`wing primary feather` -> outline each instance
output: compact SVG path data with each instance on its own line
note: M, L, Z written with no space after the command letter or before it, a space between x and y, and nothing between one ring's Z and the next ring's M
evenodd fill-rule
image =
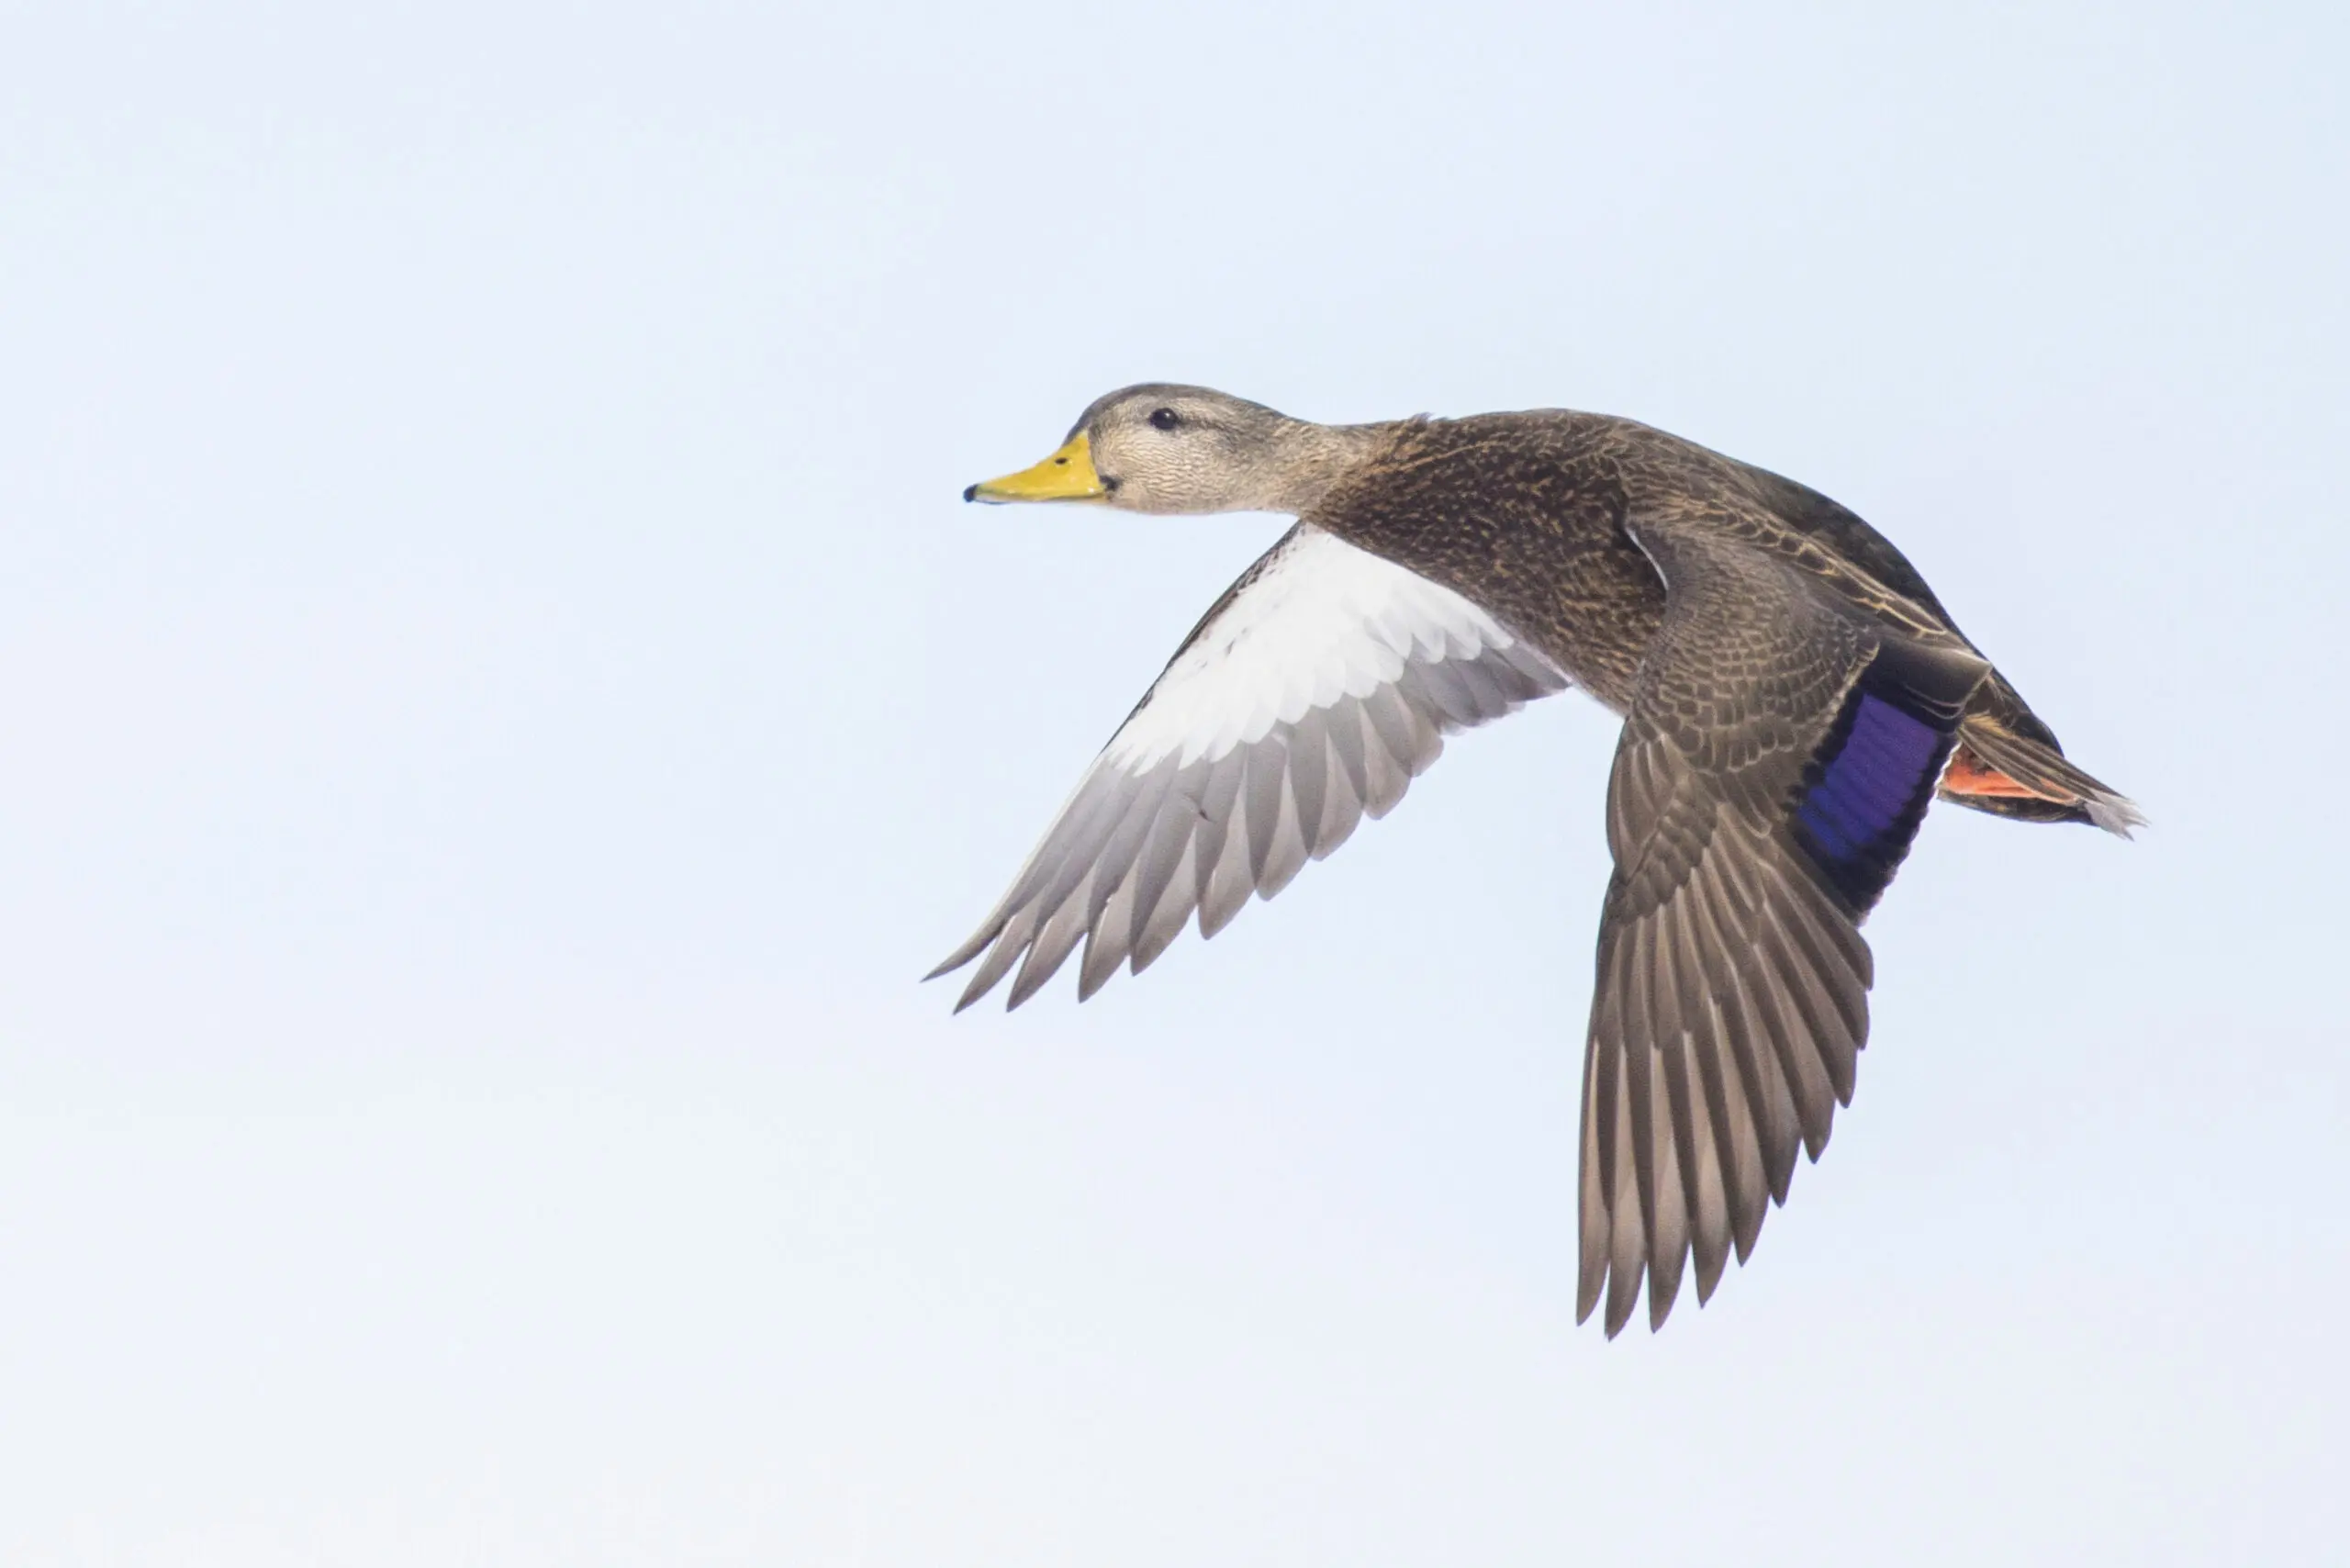
M1586 1322L1598 1303L1606 1274L1609 1253L1608 1215L1606 1204L1606 1175L1603 1162L1605 1149L1613 1144L1600 1137L1606 1107L1601 1098L1601 1064L1606 1054L1594 1044L1585 1052L1578 1165L1578 1224L1579 1264L1576 1322Z
M1815 960L1814 971L1824 983L1836 982L1829 993L1831 1002L1855 1037L1865 1038L1867 1025L1866 991L1873 983L1873 959L1865 942L1824 890L1807 877L1790 868L1778 873L1787 895L1786 905L1797 917L1790 925Z
M1617 1199L1611 1212L1610 1276L1605 1326L1606 1335L1612 1339L1626 1325L1638 1300L1648 1247L1642 1194L1634 1152L1634 1107L1631 1085L1633 1076L1628 1053L1624 1070L1619 1078L1615 1107L1617 1162L1614 1185Z
M1245 820L1240 832L1228 832L1215 864L1205 875L1199 899L1199 929L1203 939L1214 937L1237 915L1254 890ZM1244 802L1236 801L1234 809L1245 816L1247 809Z
M1013 881L1012 888L970 938L923 978L934 980L964 966L996 941L1021 907L1035 905L1037 889L1074 865L1080 870L1090 866L1100 846L1096 842L1080 855L1072 850L1106 819L1113 819L1125 801L1113 781L1131 778L1104 762L1097 762Z
M1091 868L1092 879L1088 895L1088 923L1093 934L1088 943L1089 955L1099 941L1105 908L1118 892L1127 888L1134 867L1173 781L1174 767L1171 757L1138 780L1131 803L1105 841Z
M1188 859L1203 813L1201 800L1210 766L1201 759L1177 771L1140 846L1134 868L1136 887L1130 943L1140 944L1145 928L1151 923L1171 884L1177 882L1179 869L1188 869Z
M1402 797L1411 778L1427 766L1441 749L1441 739L1432 722L1409 705L1399 690L1389 689L1373 693L1361 706L1374 743L1365 749L1366 788L1363 798L1367 814L1382 817Z
M1121 879L1118 886L1096 913L1087 935L1080 968L1079 1001L1090 1000L1117 969L1129 954L1136 879L1130 874Z
M1308 853L1299 820L1296 799L1277 776L1273 804L1275 818L1264 862L1258 873L1258 890L1259 899L1270 899L1287 886L1307 861Z
M1074 897L1085 910L1088 924L1094 917L1093 902L1106 896L1107 889L1101 885L1111 847L1124 825L1139 812L1147 820L1147 798L1152 788L1153 775L1137 776L1116 774L1117 788L1102 790L1097 800L1080 802L1088 809L1083 837L1074 841L1082 847L1058 861L1040 863L1035 875L1023 879L1014 907L1027 914L1032 934L1048 914ZM1106 873L1113 880L1117 872Z
M1699 939L1711 956L1717 1003L1721 1014L1720 1048L1708 1058L1715 1070L1707 1079L1707 1094L1721 1096L1715 1114L1717 1126L1728 1135L1723 1155L1737 1254L1741 1264L1751 1252L1774 1191L1774 1149L1784 1148L1791 1174L1796 1137L1793 1110L1774 1075L1766 1080L1759 1069L1757 1041L1763 1028L1749 997L1740 960L1747 946L1743 938L1732 941L1724 924L1718 858L1699 868L1701 898L1695 912ZM1784 1196L1783 1177L1774 1189Z
M1693 1042L1683 1092L1691 1095L1696 1179L1689 1184L1696 1294L1700 1307L1709 1301L1722 1276L1731 1250L1736 1223L1738 1172L1734 1135L1729 1124L1730 1103L1723 1081L1726 1067L1728 1019L1718 1007L1709 1007L1705 1024ZM1759 1170L1753 1181L1759 1189Z
M1369 799L1368 750L1377 749L1375 744L1366 744L1363 700L1343 695L1327 711L1326 725L1331 752L1357 803Z
M1808 969L1802 959L1792 955L1781 923L1774 918L1762 928L1760 944L1768 959L1769 996L1780 1026L1772 1032L1783 1070L1796 1096L1807 1155L1815 1161L1825 1148L1831 1129L1836 1100L1817 1045L1822 1027L1818 1009L1808 998Z
M1613 1216L1619 1198L1615 1185L1617 1164L1617 1137L1619 1128L1614 1113L1627 1043L1623 1010L1628 944L1617 933L1604 936L1588 1051L1595 1059L1599 1113L1595 1122L1604 1205Z
M1129 962L1131 973L1138 975L1158 958L1181 933L1195 904L1196 879L1193 866L1199 851L1198 839L1191 838L1182 845L1177 869L1162 890L1155 911L1136 933Z
M1002 911L990 914L986 923L923 977L925 982L936 980L961 968L984 950L1002 931Z
M1652 921L1644 924L1644 943L1649 958L1648 983L1652 1001L1649 1088L1651 1153L1646 1194L1651 1226L1648 1286L1651 1330L1661 1327L1676 1297L1689 1247L1689 1193L1682 1177L1685 1169L1682 1140L1684 1126L1673 1091L1673 1067L1686 1050L1686 1032L1681 1008L1671 931L1664 922Z
M1382 744L1371 744L1365 748L1367 788L1362 799L1363 815L1374 820L1381 819L1401 801L1410 782L1411 773L1406 766L1398 762Z
M1293 799L1301 844L1307 857L1320 858L1322 823L1328 769L1327 731L1320 711L1309 711L1291 726L1288 739L1289 783Z
M1728 1249L1726 1206L1721 1195L1721 1169L1709 1106L1703 1098L1705 1067L1718 1048L1715 1019L1685 899L1677 898L1662 912L1668 917L1661 950L1669 955L1680 1023L1679 1038L1666 1052L1665 1066L1674 1144L1689 1240L1698 1265L1700 1305L1709 1294Z
M1259 889L1264 886L1282 814L1287 749L1281 739L1270 734L1248 750L1245 791L1245 821L1252 880Z
M1326 787L1321 825L1314 858L1325 859L1350 837L1362 818L1361 800L1348 773L1342 768L1334 768L1326 774ZM1349 711L1345 717L1348 722L1355 724L1358 741L1360 735L1359 716ZM1328 745L1335 756L1338 744L1335 733L1328 737Z
M1136 792L1146 786L1147 778L1105 761L1098 763L1062 817L1050 831L1008 894L1003 913L1022 905L1055 908L1094 864L1105 842L1131 806Z
M1212 935L1209 913L1214 875L1230 838L1230 827L1246 767L1244 752L1237 748L1208 762L1208 769L1200 791L1194 843L1195 902L1199 907L1203 937Z
M1010 991L1006 1003L1007 1011L1018 1008L1046 984L1060 968L1085 930L1083 900L1072 895L1053 912L1030 943Z
M1742 982L1741 1001L1757 1034L1742 1064L1760 1092L1763 1125L1767 1127L1766 1169L1774 1202L1785 1203L1799 1150L1807 1141L1813 1118L1803 1079L1790 1068L1797 1048L1797 1031L1763 935L1776 918L1762 900L1759 882L1735 855L1715 858L1707 869L1727 890L1735 890L1740 910L1736 937L1726 948ZM1829 1101L1822 1095L1820 1114L1824 1118Z
M1035 925L1035 913L1032 908L1017 912L998 935L994 944L959 997L955 1010L958 1013L972 1005L998 983L1022 952Z
M1651 1333L1661 1327L1674 1304L1690 1250L1691 1229L1688 1197L1683 1184L1681 1162L1672 1142L1675 1136L1671 1092L1671 1055L1660 1051L1655 1065L1655 1078L1665 1081L1655 1083L1651 1111L1655 1124L1652 1136L1659 1146L1655 1169L1657 1193L1648 1283L1649 1321Z
M1659 1244L1657 1202L1660 1183L1654 1075L1657 1065L1657 1028L1651 1009L1655 968L1652 930L1647 923L1636 923L1632 929L1632 952L1626 1049L1626 1079L1628 1093L1635 1187L1644 1232L1640 1249L1650 1267L1656 1265Z
M1416 718L1440 734L1445 722L1440 708L1424 678L1422 665L1407 659L1393 682L1366 703L1367 711L1382 696L1393 698L1395 708ZM1391 731L1383 718L1373 717L1393 755L1409 767L1409 748Z
M1584 1130L1585 1169L1592 1185L1583 1189L1583 1284L1579 1313L1585 1317L1598 1302L1601 1285L1612 1276L1618 1228L1638 1214L1622 1173L1629 1157L1622 1119L1624 1039L1622 1002L1629 958L1620 933L1604 929L1595 969L1592 1025L1586 1052L1591 1109ZM1615 1317L1616 1292L1608 1290L1609 1316Z
M1838 1103L1849 1104L1855 1083L1857 1050L1867 1031L1865 991L1839 952L1833 951L1832 938L1797 894L1782 906L1791 914L1781 929L1792 938L1792 992L1807 1012L1812 1044Z

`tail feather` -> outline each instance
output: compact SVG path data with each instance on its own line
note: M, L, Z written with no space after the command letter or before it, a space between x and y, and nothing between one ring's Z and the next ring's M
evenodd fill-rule
M1999 814L2039 820L2066 820L2088 823L2126 838L2147 820L2134 803L2065 759L2053 745L2020 735L1979 714L1970 714L1960 729L1960 744L1942 780L1941 794L1954 802Z

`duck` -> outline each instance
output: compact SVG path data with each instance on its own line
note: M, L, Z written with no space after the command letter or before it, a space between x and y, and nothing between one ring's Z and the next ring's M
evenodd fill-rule
M976 964L957 1012L1010 979L1009 1007L1031 999L1077 950L1080 1001L1123 967L1141 974L1191 923L1207 938L1395 805L1451 736L1573 686L1622 719L1605 801L1612 873L1602 900L1582 1079L1578 1180L1578 1323L1601 1305L1610 1339L1634 1315L1644 1282L1651 1331L1663 1326L1692 1263L1701 1307L1788 1195L1799 1149L1816 1162L1853 1092L1874 973L1861 925L1888 887L1934 801L2025 823L2088 824L2125 837L2145 819L2131 801L2081 769L1897 548L1852 511L1807 487L1633 420L1561 409L1323 425L1204 386L1147 382L1098 398L1045 460L963 491L966 502L1087 505L1149 515L1276 512L1294 524L1211 606L1090 766L995 909L929 979Z

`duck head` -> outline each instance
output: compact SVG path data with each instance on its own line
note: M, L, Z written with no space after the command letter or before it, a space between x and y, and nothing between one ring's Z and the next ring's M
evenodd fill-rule
M1374 427L1329 427L1291 418L1267 407L1209 388L1169 384L1142 384L1106 394L1086 409L1059 449L1030 468L967 487L967 502L1061 501L1092 503L1136 512L1169 514L1263 510L1296 513L1307 509L1364 453Z

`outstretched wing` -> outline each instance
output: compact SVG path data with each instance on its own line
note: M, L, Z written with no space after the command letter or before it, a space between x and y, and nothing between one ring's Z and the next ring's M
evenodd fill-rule
M1015 1007L1042 987L1083 938L1079 995L1090 997L1124 961L1137 974L1162 952L1195 911L1203 937L1226 925L1252 892L1270 899L1311 858L1326 857L1365 816L1382 816L1439 754L1444 733L1493 720L1568 684L1547 659L1460 595L1302 522L1251 567L1208 612L1088 771L997 909L932 978L986 955L957 1005L969 1006L1019 964L1008 1003Z
M1708 526L1636 519L1631 532L1667 583L1667 617L1644 666L1610 778L1607 833L1616 865L1604 909L1584 1076L1580 1176L1581 1316L1606 1296L1610 1337L1629 1318L1646 1274L1651 1327L1664 1321L1694 1251L1700 1302L1711 1294L1731 1250L1748 1258L1770 1202L1785 1202L1799 1142L1816 1159L1828 1139L1835 1105L1849 1103L1866 1028L1872 957L1856 929L1903 859L1949 757L1964 703L1988 667L1953 634L1908 634L1794 562Z

